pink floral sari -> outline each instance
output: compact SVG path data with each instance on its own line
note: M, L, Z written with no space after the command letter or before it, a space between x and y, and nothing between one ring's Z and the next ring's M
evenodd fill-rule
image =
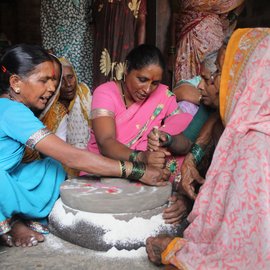
M188 218L191 223L184 233L184 239L179 239L171 250L164 253L163 262L175 264L179 269L220 269L224 270L239 269L251 270L258 269L270 270L270 29L266 28L238 29L233 35L226 50L225 63L222 71L220 95L221 116L226 127L217 147L210 167L206 177L206 181L199 193L192 211Z
M227 25L223 19L231 11L243 4L244 0L183 0L181 3L181 9L176 24L176 43L177 51L175 65L175 83L179 82L182 79L190 79L200 74L200 63L204 60L205 56L217 50L222 46L224 38L234 29L235 24Z
M155 126L162 130L167 132L172 135L178 134L184 130L192 119L190 114L181 112L178 108L175 96L169 91L167 86L160 84L158 88L143 102L139 103L135 103L127 109L126 108L119 91L115 82L108 82L98 87L93 94L92 107L92 118L103 116L109 116L114 117L116 125L116 139L130 148L136 150L141 150L143 151L147 149L147 136ZM88 150L99 154L99 152L93 131L91 131L91 138L88 144ZM177 157L179 168L182 163L184 157Z

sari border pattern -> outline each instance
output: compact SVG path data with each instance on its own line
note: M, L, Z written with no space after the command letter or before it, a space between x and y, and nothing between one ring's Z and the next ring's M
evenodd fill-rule
M35 149L35 145L44 138L49 135L53 133L52 132L46 128L43 128L39 130L32 135L30 137L27 141L26 144L26 146L32 149Z

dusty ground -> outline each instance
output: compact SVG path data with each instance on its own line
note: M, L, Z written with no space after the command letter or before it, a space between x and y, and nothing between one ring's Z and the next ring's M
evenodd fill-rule
M81 270L111 270L151 270L158 269L163 270L163 267L156 267L148 261L144 248L134 251L117 252L112 250L107 252L97 252L74 245L63 240L51 234L50 233L46 238L45 242L35 247L29 248L21 248L17 247L9 248L0 246L0 270L19 270L17 269L25 270L41 270L45 269L58 270L63 269L68 270L72 269Z

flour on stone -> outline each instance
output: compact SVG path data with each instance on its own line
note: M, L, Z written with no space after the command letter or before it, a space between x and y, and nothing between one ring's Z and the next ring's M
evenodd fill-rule
M140 217L135 217L128 221L121 220L117 219L111 214L101 214L79 211L74 214L70 213L75 210L67 207L66 208L71 210L67 214L62 204L61 200L58 200L55 205L52 214L54 218L58 220L61 226L66 226L70 227L74 226L81 221L87 223L91 226L102 228L106 232L103 236L103 240L108 244L123 243L130 243L145 242L146 238L150 236L154 236L158 234L162 230L160 229L171 231L171 225L165 224L161 214L153 216L149 219L145 219Z

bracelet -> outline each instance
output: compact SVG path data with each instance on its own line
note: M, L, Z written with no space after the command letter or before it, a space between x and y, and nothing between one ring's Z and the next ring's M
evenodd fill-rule
M121 178L126 178L127 176L126 171L126 167L125 162L121 160L120 162L119 160L120 164Z
M128 177L130 179L134 180L138 180L142 178L144 174L146 169L146 165L144 163L140 162L133 162L133 167L131 173Z
M129 159L130 162L134 162L137 161L138 154L142 151L135 150L130 154Z
M197 144L194 144L191 150L191 154L193 155L195 162L196 165L198 165L201 161L203 157L205 154L205 153L201 147Z
M173 140L172 136L170 134L166 133L166 138L167 140L161 144L163 145L161 146L167 147L171 146L171 145L173 141Z

